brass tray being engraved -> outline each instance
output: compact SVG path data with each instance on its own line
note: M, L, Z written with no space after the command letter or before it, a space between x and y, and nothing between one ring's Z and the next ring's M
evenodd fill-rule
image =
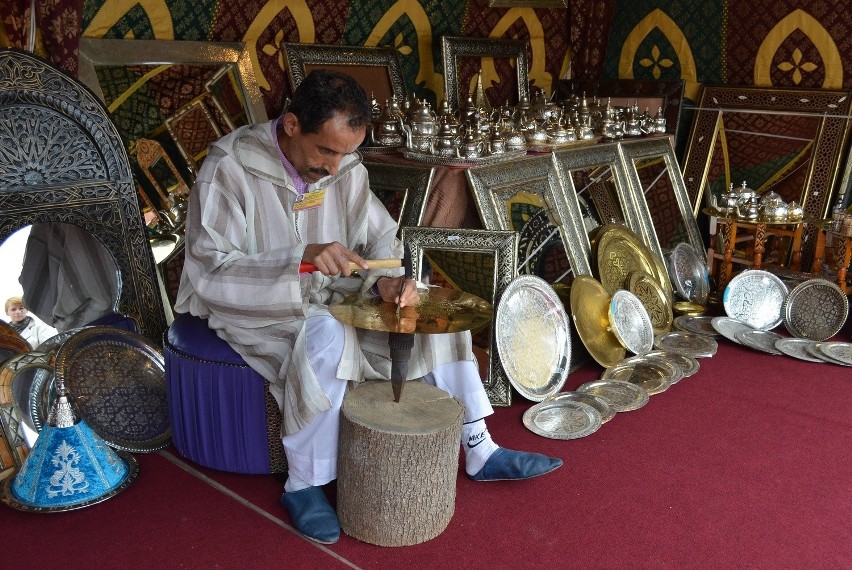
M744 331L755 330L753 327L737 319L729 317L713 317L711 320L712 327L721 335L737 344L742 344L740 340L737 338L736 334Z
M635 354L643 354L653 349L654 332L650 318L642 302L632 293L626 290L619 290L613 294L609 307L609 319L612 331L624 347Z
M627 280L627 290L640 299L650 318L655 334L671 331L673 319L672 306L663 290L653 276L644 271L639 270L630 273Z
M574 324L579 337L594 360L604 367L609 367L625 358L626 350L610 329L609 314L610 295L597 280L589 276L576 276L572 284L570 297L571 313Z
M681 331L677 331L655 336L655 347L661 350L663 350L685 354L694 358L700 358L711 357L716 354L718 347L716 340L710 337L693 333Z
M702 261L695 249L689 243L681 242L676 245L669 255L668 262L671 279L677 294L685 300L701 305L706 305L710 290L709 277L706 262Z
M812 340L799 338L783 338L776 341L775 346L779 351L788 356L811 362L825 363L825 360L812 355L808 350L808 345L815 343Z
M606 401L610 406L618 412L624 412L636 410L646 405L649 400L649 394L640 386L628 382L609 380L595 380L584 384L577 388L576 392L591 394Z
M751 348L774 355L782 355L783 353L775 347L776 341L785 338L774 332L757 329L749 331L743 331L736 333L736 336L742 344Z
M712 322L713 317L707 316L696 316L682 315L674 318L673 323L675 329L687 332L692 332L697 334L701 334L712 337L719 337L718 331L713 327Z
M781 279L769 272L757 269L750 269L742 272L733 278L726 287L723 294L723 305L727 316L737 319L757 329L769 330L778 326L782 321L781 309L788 293L788 288Z
M395 304L386 302L377 297L366 297L359 293L353 293L329 306L330 313L339 321L361 329L390 332L426 334L453 333L477 329L489 323L493 314L493 308L490 303L477 296L454 289L438 287L432 287L420 291L420 302L415 306L402 307L398 319Z
M641 270L653 276L665 293L670 304L672 297L672 292L670 279L662 261L645 246L634 232L621 224L609 224L602 227L596 238L597 262L597 269L600 281L606 291L612 295L618 290L625 288L627 279L631 272Z
M605 370L601 376L601 380L623 381L641 386L649 395L658 394L668 389L672 385L673 374L679 374L679 370L672 364L665 365L662 361L640 357L635 360L629 359Z
M597 409L601 416L601 422L605 423L614 417L616 410L605 400L592 394L574 391L569 392L563 392L550 397L545 401L552 402L557 402L563 400L569 400L576 401L587 404Z
M594 407L586 403L567 399L563 399L556 401L547 400L534 405L523 414L523 424L532 432L547 438L566 440L575 439L587 436L598 430L602 424L600 412Z
M505 289L500 299L496 313L495 333L498 355L511 385L524 397L532 401L541 401L559 392L567 379L571 354L571 337L568 316L558 296L546 281L532 274L515 278Z
M782 307L782 314L785 327L793 336L818 341L823 341L837 334L843 327L848 316L849 306L846 294L836 284L822 279L816 278L797 284L787 295Z
M166 393L164 362L162 350L137 333L109 326L96 326L81 331L64 342L57 352L55 364L56 383L64 383L73 398L81 418L113 448L134 453L152 452L168 446L172 440Z
M832 364L841 365L846 366L847 364L841 361L836 360L827 354L823 352L822 347L822 342L817 341L813 341L812 343L806 346L807 351L813 356L821 359L825 362Z
M682 353L659 350L654 350L643 355L649 358L658 358L670 362L675 365L680 369L681 377L685 378L693 376L700 368L700 364L697 359Z
M838 342L821 342L818 347L821 352L837 362L848 366L852 366L852 343Z

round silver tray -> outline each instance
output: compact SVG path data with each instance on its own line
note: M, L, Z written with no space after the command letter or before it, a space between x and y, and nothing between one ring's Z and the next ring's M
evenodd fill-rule
M641 301L635 294L623 289L616 291L613 295L609 305L609 319L612 332L623 346L635 354L643 354L653 348L654 333L653 326L647 311Z
M650 352L644 354L628 358L623 361L625 364L653 362L653 363L662 365L667 370L669 378L670 384L675 384L683 378L683 374L681 368L671 359L658 356L649 356ZM663 351L655 351L659 354L663 353Z
M550 397L545 401L552 402L557 402L563 400L572 400L587 404L597 409L601 416L601 422L605 423L614 417L616 410L605 400L592 394L582 392L573 391L569 392L563 392Z
M838 342L823 342L819 344L819 350L828 357L840 363L848 366L852 366L852 343Z
M836 360L827 354L822 350L822 342L817 341L813 341L812 343L806 346L806 350L813 356L821 359L825 362L838 365L846 366L847 364L841 361Z
M569 319L562 303L553 289L545 280L533 275L524 275L516 278L507 286L498 303L494 331L499 358L510 384L524 397L532 401L541 401L559 392L567 378L571 354L571 340Z
M646 405L649 400L649 394L640 386L628 382L609 380L595 380L584 384L577 388L577 392L590 394L604 400L614 409L618 412L624 412L636 410Z
M745 331L755 330L753 327L734 318L728 317L712 317L711 322L714 329L721 335L737 344L741 344L741 341L736 337L737 333Z
M769 330L778 326L782 321L781 310L789 289L781 279L769 272L757 269L743 271L732 279L725 288L723 295L723 304L726 314L730 317L735 318L757 329Z
M660 350L682 353L694 358L700 358L711 357L716 354L718 348L718 344L715 339L704 335L681 331L676 331L669 333L655 336L655 347Z
M649 359L642 359L631 362L628 360L607 369L601 375L602 380L624 381L641 387L651 396L662 392L671 387L674 371L679 375L679 370L671 364L666 365L660 361Z
M680 370L682 378L692 377L700 369L700 364L697 359L682 353L659 350L654 350L643 355L650 358L658 358L672 363L677 366Z
M406 159L419 162L436 165L459 166L475 166L491 164L507 161L526 156L527 150L517 151L508 151L503 153L474 158L465 158L447 157L414 151L404 148L401 152Z
M523 425L533 432L546 438L566 440L575 439L587 436L598 430L602 424L602 419L599 411L589 404L569 399L563 399L556 401L548 400L535 404L523 414Z
M775 346L779 351L788 356L811 362L825 363L824 359L814 356L809 352L807 347L814 342L808 339L794 338L783 338L776 341Z
M837 334L841 330L847 319L849 310L849 304L845 293L835 284L824 279L816 278L798 284L788 294L783 304L782 310L784 325L791 335L796 337L819 341L823 341Z
M778 334L770 331L755 329L755 330L736 332L737 339L744 345L754 349L774 355L782 355L783 353L775 347L776 341L785 338Z
M695 249L685 241L677 244L668 256L668 267L675 290L679 296L688 301L702 305L706 305L709 295L710 286L706 263L702 261Z
M714 317L708 316L701 316L681 315L674 319L673 324L676 329L687 332L691 332L708 336L713 337L719 336L719 334L713 326L712 321Z
M390 154L399 154L401 150L407 148L403 145L399 146L393 146L373 145L371 146L362 146L357 149L361 154L370 155L374 155L379 154L383 155Z

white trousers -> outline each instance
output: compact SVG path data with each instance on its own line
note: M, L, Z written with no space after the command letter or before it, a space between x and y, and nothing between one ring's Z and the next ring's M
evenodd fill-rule
M307 426L295 433L282 438L288 464L289 474L315 486L323 485L337 478L337 463L340 417L340 409L347 390L347 382L336 377L336 373L343 350L343 325L332 316L308 317L306 324L307 352L314 372L323 390L331 402L331 408L316 415ZM464 423L477 420L493 413L493 409L484 390L476 363L472 361L461 361L440 365L424 377L424 381L443 390L458 399L465 408Z

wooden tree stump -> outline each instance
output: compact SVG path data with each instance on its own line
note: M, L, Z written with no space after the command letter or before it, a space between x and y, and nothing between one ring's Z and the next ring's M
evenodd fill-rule
M464 409L456 399L440 389L418 381L406 382L399 403L394 402L391 383L370 380L347 394L342 406L337 485L337 508L342 530L353 538L379 546L404 546L417 544L432 539L445 530L454 512L461 426Z

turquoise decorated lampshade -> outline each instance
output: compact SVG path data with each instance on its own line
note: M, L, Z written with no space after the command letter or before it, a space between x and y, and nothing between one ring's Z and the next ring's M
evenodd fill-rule
M78 419L64 385L58 383L56 400L48 418L47 424L40 433L30 453L16 475L4 481L0 490L0 499L9 506L21 510L35 512L60 512L84 507L104 501L126 488L135 478L138 472L138 465L133 455L117 452L111 448L82 420Z

